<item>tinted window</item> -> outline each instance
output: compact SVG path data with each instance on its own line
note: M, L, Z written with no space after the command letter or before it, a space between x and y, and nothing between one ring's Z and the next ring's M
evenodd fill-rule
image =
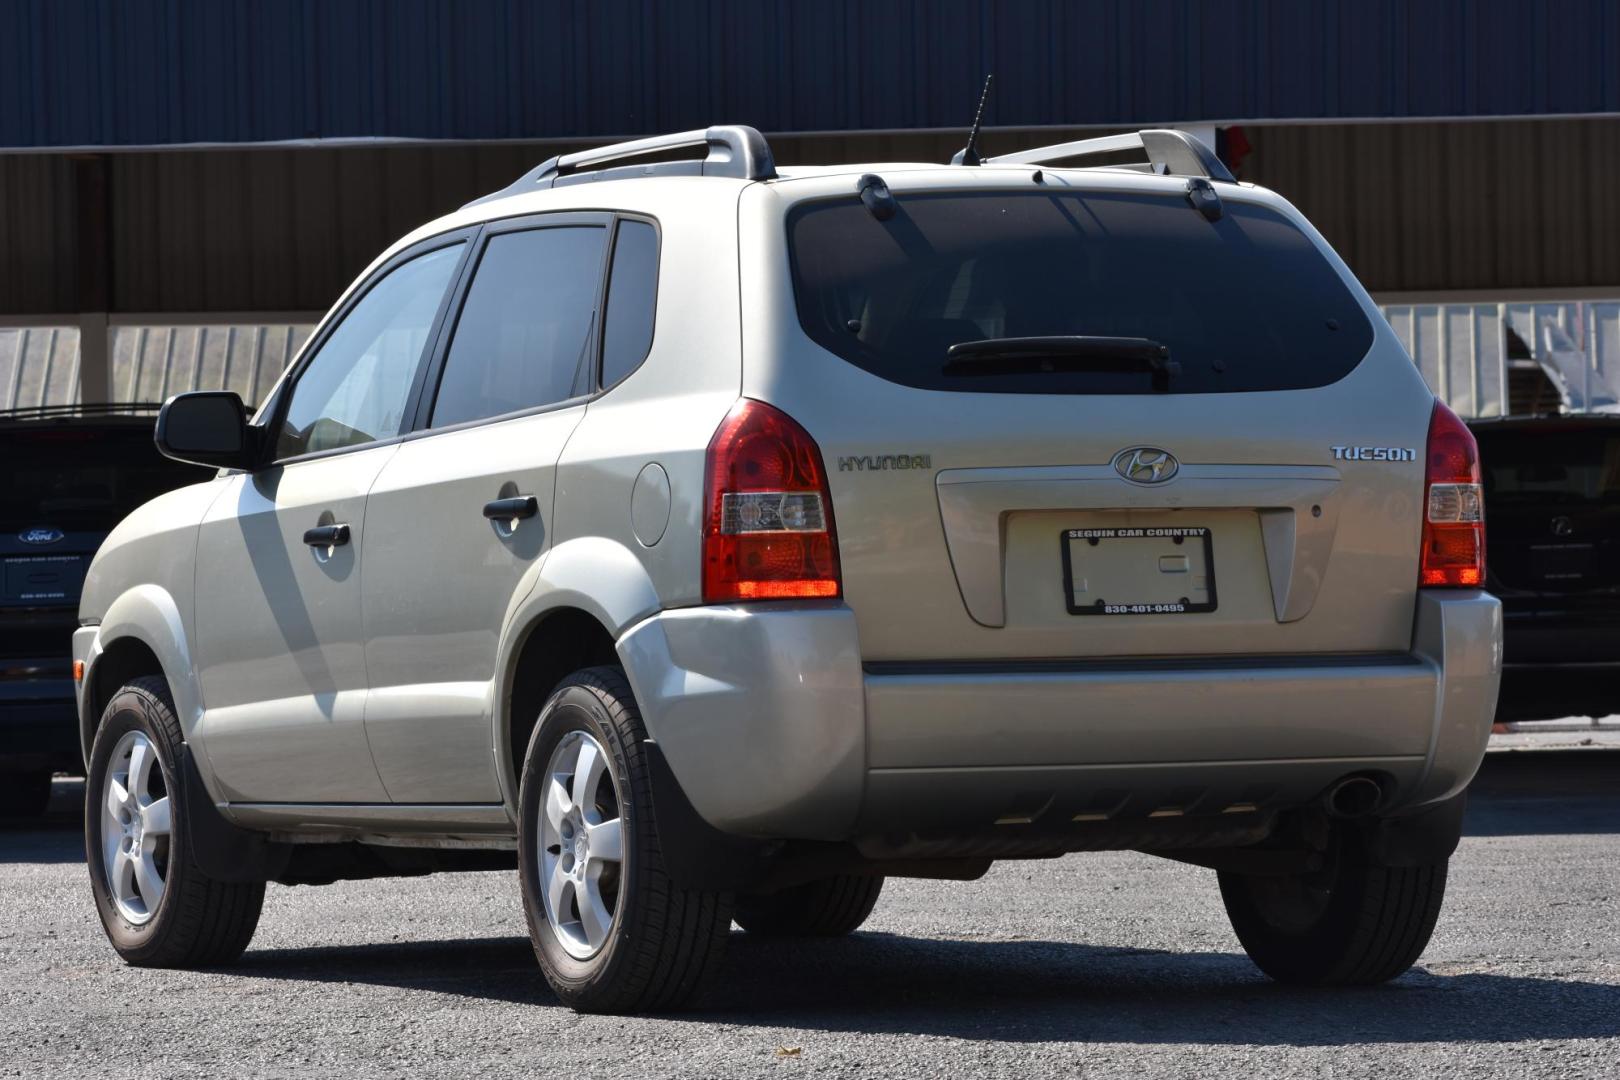
M620 223L614 249L605 317L602 366L602 386L612 386L631 372L645 359L652 343L658 269L658 240L656 228L645 222L627 220Z
M1525 503L1540 507L1558 504L1620 504L1620 429L1599 427L1573 431L1556 427L1498 428L1482 425L1475 429L1480 446L1487 510Z
M460 243L421 255L396 267L369 289L322 345L293 386L276 453L277 458L366 443L401 433L406 405L427 336L461 254Z
M1170 382L1172 392L1219 392L1304 388L1332 383L1352 370L1372 345L1373 330L1352 293L1309 239L1283 217L1267 208L1226 200L1222 218L1211 224L1182 198L1104 193L1000 193L903 196L896 216L880 223L854 198L807 204L790 215L788 226L799 315L808 336L846 360L892 381L930 389L1030 393L1144 393L1152 386L1147 372L1055 370L968 376L943 372L948 347L959 342L1008 337L1072 335L1143 337L1166 345L1183 372Z
M141 424L45 425L19 425L0 431L0 528L12 534L31 527L53 527L68 531L106 531L141 504L173 488L213 478L215 470L180 464L160 456L153 442L151 421Z
M439 427L559 402L589 392L593 367L590 349L606 229L595 226L569 226L497 234L490 239L480 260L452 337L432 417L432 426Z

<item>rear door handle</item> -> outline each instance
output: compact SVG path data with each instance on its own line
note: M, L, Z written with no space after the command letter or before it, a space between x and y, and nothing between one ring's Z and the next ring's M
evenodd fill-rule
M538 502L534 495L521 495L514 497L497 499L487 503L483 508L483 517L494 520L505 520L526 519L536 516L538 512Z
M309 528L303 535L304 542L311 547L330 547L346 545L350 539L350 528L348 524L333 524Z

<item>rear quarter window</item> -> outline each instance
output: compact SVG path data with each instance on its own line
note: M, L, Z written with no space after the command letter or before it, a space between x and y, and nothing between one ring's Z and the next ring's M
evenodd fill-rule
M1180 196L1061 191L932 194L900 197L898 213L880 222L853 196L804 204L789 212L787 231L798 315L807 336L847 361L887 380L926 389L977 392L1121 394L1150 392L1151 375L1133 371L1024 371L965 376L944 371L947 349L960 342L1000 338L1080 335L1147 338L1165 345L1182 370L1170 383L1171 393L1209 393L1301 389L1333 383L1352 371L1372 346L1373 328L1350 289L1312 241L1282 215L1266 207L1227 199L1221 219L1210 223Z
M653 338L658 274L659 243L657 230L648 222L624 218L619 224L612 257L603 334L601 386L608 388L620 382L640 365L650 350Z

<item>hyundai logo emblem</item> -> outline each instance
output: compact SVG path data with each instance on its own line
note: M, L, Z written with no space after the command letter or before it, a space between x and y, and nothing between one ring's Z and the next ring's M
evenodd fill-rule
M1179 463L1173 455L1161 448L1144 446L1125 449L1116 454L1112 462L1115 472L1128 481L1140 484L1153 484L1168 481L1176 475L1179 469Z
M1550 523L1550 530L1555 536L1562 537L1572 536L1574 529L1573 523L1568 517L1559 515L1553 518Z
M23 543L35 545L44 545L56 543L65 538L62 530L48 527L35 527L20 533L18 538Z

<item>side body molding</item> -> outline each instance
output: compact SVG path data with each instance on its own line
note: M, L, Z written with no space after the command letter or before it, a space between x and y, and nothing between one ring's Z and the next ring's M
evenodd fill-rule
M1167 483L1145 486L1126 482L1107 465L942 470L935 479L949 554L967 610L976 622L993 628L1006 625L1003 566L1005 515L1021 511L1107 509L1203 509L1258 508L1276 618L1280 623L1298 620L1310 612L1327 567L1337 526L1340 501L1338 470L1328 466L1186 465Z

